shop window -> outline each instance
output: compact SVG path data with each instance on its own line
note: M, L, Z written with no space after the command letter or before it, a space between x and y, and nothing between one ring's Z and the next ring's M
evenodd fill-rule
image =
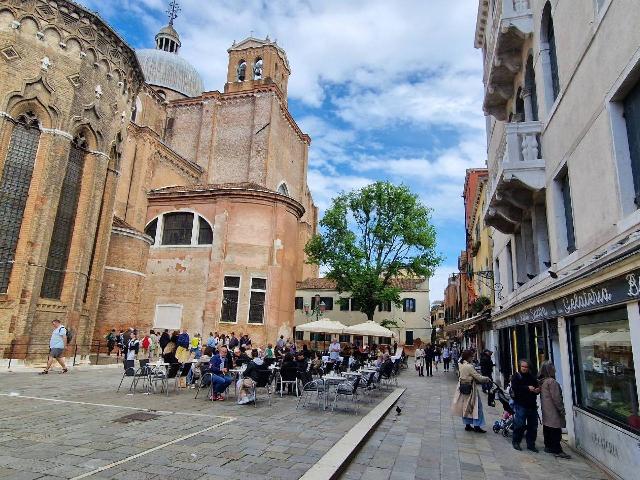
M403 312L415 312L416 310L416 303L415 299L411 298L405 298L403 301Z
M626 308L613 311L578 317L573 321L572 336L574 355L574 375L579 406L602 416L636 433L640 433L640 420L636 381L630 331Z
M223 296L221 314L221 322L236 323L237 321L237 315L240 284L240 276L225 276L224 279Z
M44 298L55 299L60 299L74 229L80 192L86 148L86 140L81 134L73 139L64 176L54 224L40 296Z
M339 335L339 342L344 343L349 343L350 341L350 335L346 334L343 334Z
M38 148L40 135L39 124L37 119L33 113L29 112L20 117L12 132L0 182L0 293L5 293L8 287L26 204Z
M295 309L298 310L303 310L304 308L304 301L303 297L295 297Z
M405 345L413 345L413 331L408 330L406 331L405 332Z
M264 315L266 295L266 279L262 278L252 278L251 285L249 313L248 323L255 324L260 324L264 323Z

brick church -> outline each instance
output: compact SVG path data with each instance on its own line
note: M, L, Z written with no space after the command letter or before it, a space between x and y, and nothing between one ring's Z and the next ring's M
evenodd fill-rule
M287 82L291 72L285 51L275 41L251 37L230 46L227 79L223 91L205 91L199 72L180 55L181 41L171 14L169 24L155 36L155 48L135 51L108 25L95 14L68 0L0 0L0 347L6 356L34 358L47 351L52 319L57 318L74 330L79 353L83 354L111 328L186 328L191 332L247 332L260 344L293 333L296 282L318 275L315 267L305 264L303 247L316 230L317 211L307 184L309 136L302 132L287 109Z

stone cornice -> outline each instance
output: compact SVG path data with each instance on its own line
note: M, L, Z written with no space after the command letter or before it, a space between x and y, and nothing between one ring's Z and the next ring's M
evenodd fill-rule
M235 198L243 200L254 200L280 203L286 205L296 216L299 220L304 214L305 210L302 204L287 196L274 192L238 186L240 187L227 186L221 187L214 185L206 186L174 188L169 191L152 191L147 194L149 206L168 201L174 201L180 199L186 199L193 200L198 199L222 197L227 198Z
M181 156L161 141L157 133L147 126L139 126L132 122L129 125L129 133L134 137L141 137L151 142L154 146L156 150L156 156L161 161L170 165L191 178L195 181L199 180L204 173L204 169L195 163Z
M475 40L474 44L475 48L482 48L484 42L484 38L486 34L486 25L488 17L489 5L489 0L479 0L476 25L475 36Z
M240 92L226 93L222 93L218 91L205 92L201 96L193 98L174 100L168 103L170 107L177 107L193 105L200 105L209 100L220 102L241 98L249 98L261 93L275 93L279 101L281 112L300 140L308 145L311 145L311 137L300 129L295 120L288 110L285 98L279 87L274 83L270 84L260 85L250 90Z

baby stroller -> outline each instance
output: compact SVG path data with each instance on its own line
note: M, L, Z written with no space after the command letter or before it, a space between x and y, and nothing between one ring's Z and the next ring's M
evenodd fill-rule
M514 409L510 403L510 399L503 389L502 389L493 381L493 387L488 394L488 404L495 407L495 399L497 399L502 405L504 412L502 417L500 420L496 420L492 428L495 434L502 432L503 437L508 437L513 433L514 413Z

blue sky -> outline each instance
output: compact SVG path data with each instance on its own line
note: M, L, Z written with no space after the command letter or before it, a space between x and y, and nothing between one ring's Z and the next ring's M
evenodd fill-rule
M433 209L433 220L437 228L439 250L447 258L431 282L431 301L441 299L448 274L456 270L456 259L464 244L464 210L461 196L466 168L484 166L485 160L484 117L482 111L482 66L480 53L472 47L478 3L474 0L180 0L181 10L175 24L183 44L180 54L193 63L203 76L207 90L222 90L227 72L227 48L253 33L255 37L276 39L287 53L292 72L289 84L289 108L301 128L313 138L310 153L309 184L320 210L326 208L335 194L380 179L406 184ZM84 5L100 14L135 48L153 47L155 33L168 22L165 11L170 0L80 0Z

